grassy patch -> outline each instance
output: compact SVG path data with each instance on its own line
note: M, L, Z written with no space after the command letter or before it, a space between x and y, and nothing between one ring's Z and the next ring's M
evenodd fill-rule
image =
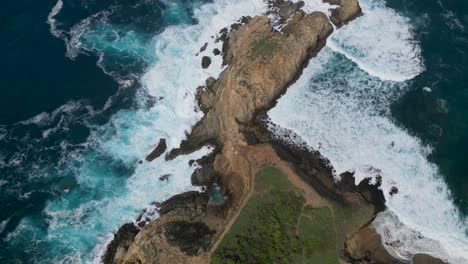
M299 229L299 236L303 244L303 263L313 263L334 264L338 263L338 259L336 249L336 235L333 223L332 214L329 208L314 208L306 206L300 220Z
M300 250L300 242L296 234L296 226L303 206L305 201L301 193L297 192L282 172L277 169L272 167L268 167L262 171L256 176L255 187L255 192L246 205L232 227L230 232L226 235L215 253L212 257L212 263L289 263L296 257Z
M254 193L241 212L230 230L223 239L211 259L211 263L313 263L338 264L340 258L346 235L353 233L369 219L372 213L372 207L345 208L337 204L333 204L333 209L327 208L316 208L305 206L305 199L302 193L297 190L280 170L274 167L267 167L256 175Z
M272 36L263 36L258 40L253 43L251 51L253 57L255 58L260 56L263 57L271 56L276 50L278 47L278 45L275 40L270 37Z

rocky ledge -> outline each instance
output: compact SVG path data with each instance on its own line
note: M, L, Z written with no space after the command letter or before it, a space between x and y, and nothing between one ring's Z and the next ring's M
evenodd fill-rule
M217 80L210 78L203 87L199 87L196 95L200 108L205 114L178 148L170 151L166 159L189 153L209 144L216 146L215 152L196 162L203 166L192 174L192 184L205 186L205 193L191 192L177 195L159 205L160 217L142 227L135 227L130 224L125 225L119 230L103 258L104 263L209 263L213 255L254 191L254 177L265 167L274 166L283 170L298 189L306 191L312 207L373 208L364 221L357 223L363 229L340 233L336 247L338 259L359 263L398 263L384 249L379 237L366 226L372 221L375 214L385 208L383 195L377 186L370 185L368 180L355 185L353 175L349 173L343 174L341 182L335 182L332 169L327 161L318 153L288 145L274 139L264 127L260 117L276 103L278 99L301 74L310 59L319 52L334 29L332 23L339 28L362 14L357 0L325 0L330 3L337 5L330 18L319 12L307 14L301 10L303 4L280 0L269 0L270 12L263 16L242 18L239 23L220 31L221 38L224 42L222 53L226 67ZM165 142L161 141L157 148L147 157L147 162L157 158L165 151ZM281 23L281 31L274 30L275 23ZM210 66L205 57L202 62L204 68Z

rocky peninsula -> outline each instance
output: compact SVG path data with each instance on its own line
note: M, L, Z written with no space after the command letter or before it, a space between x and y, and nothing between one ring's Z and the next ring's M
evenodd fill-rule
M274 138L266 128L264 115L298 78L307 64L324 46L328 36L337 28L345 25L362 14L357 0L324 0L335 6L330 17L321 12L305 13L302 9L303 3L278 0L269 0L270 14L254 17L242 17L238 23L220 31L219 40L225 42L221 54L226 67L217 80L210 78L203 87L199 87L196 96L201 109L205 114L178 148L170 151L165 158L170 159L192 152L208 144L216 146L213 153L196 161L201 167L192 174L192 184L206 187L206 192L190 192L177 195L158 205L160 217L139 227L131 223L120 228L103 258L104 263L331 263L402 263L386 251L379 236L369 225L377 213L385 209L385 200L378 183L372 186L369 179L356 185L352 173L342 174L340 182L335 181L332 167L320 153L288 144ZM167 148L164 140L147 158L147 162L161 157ZM415 263L443 263L424 255L414 259ZM202 60L203 67L210 67L205 56ZM272 17L281 24L278 28L273 25Z

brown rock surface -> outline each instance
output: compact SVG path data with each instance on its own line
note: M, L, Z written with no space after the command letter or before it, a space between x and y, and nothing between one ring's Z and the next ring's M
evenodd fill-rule
M295 10L293 5L293 11L287 14L291 16L281 33L272 31L268 16L241 19L244 24L234 27L227 37L223 50L225 64L229 65L221 74L217 80L208 79L205 87L198 88L197 99L205 115L178 149L171 151L166 158L173 158L178 155L193 151L208 143L214 143L218 148L212 164L214 173L223 189L223 194L230 198L226 207L213 210L206 207L207 198L205 194L189 193L178 195L161 204L160 212L162 216L145 226L135 237L133 242L120 247L120 251L108 258L114 263L209 263L210 255L235 219L251 192L252 181L256 173L266 166L273 164L289 172L290 180L306 192L306 197L310 197L310 201L318 206L327 206L328 200L322 197L317 190L304 183L294 170L276 154L276 150L269 145L249 145L242 128L246 126L252 126L257 113L273 106L275 102L300 75L305 65L325 44L326 39L334 30L326 14L316 12L309 14ZM350 203L362 203L366 200L353 189L337 190L335 194ZM317 186L328 185L324 190L337 188L332 179L332 174L322 175L322 179ZM191 248L183 241L188 238L197 241L198 248ZM191 232L171 232L182 226L191 227ZM346 21L356 16L343 16L342 23Z
M448 263L442 260L426 254L417 254L412 258L413 264L446 264Z
M335 26L340 27L357 17L363 14L360 6L358 0L325 0L323 1L332 5L338 5L337 8L332 9L331 16L330 18Z
M272 31L268 18L264 16L252 18L248 24L230 33L229 48L226 55L226 60L229 66L220 76L216 82L200 96L201 108L207 111L206 115L194 128L187 140L183 142L180 149L172 152L172 156L196 149L209 142L215 142L221 149L214 162L215 171L221 175L223 186L237 194L245 193L242 188L248 187L249 181L248 162L242 154L244 148L247 144L246 140L240 130L240 124L247 124L253 121L256 112L269 107L299 75L305 64L323 46L328 35L332 32L333 28L324 14L317 12L307 15L302 12L298 12L291 19L288 25L284 27L283 34Z
M345 246L346 252L349 258L353 260L353 263L372 264L370 263L390 264L403 263L391 256L388 252L384 247L380 236L373 228L369 227L364 227L350 238L346 242Z

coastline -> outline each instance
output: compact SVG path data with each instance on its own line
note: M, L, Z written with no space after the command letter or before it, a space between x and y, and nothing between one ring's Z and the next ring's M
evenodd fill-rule
M135 262L150 263L207 263L249 199L252 195L255 175L264 167L272 164L290 172L290 181L294 177L296 185L312 189L316 196L324 200L314 206L327 206L328 201L332 201L344 207L369 206L373 208L372 216L362 224L358 232L347 234L340 258L355 263L401 263L385 250L379 236L369 226L377 213L385 210L385 200L378 184L372 186L369 179L355 185L352 173L342 174L340 182L335 182L331 166L319 153L286 144L274 138L265 128L261 116L274 106L290 85L295 82L309 62L324 46L327 38L333 30L333 25L323 13L305 14L301 9L301 4L294 4L282 1L273 2L279 3L278 12L289 16L281 18L288 23L281 28L282 34L270 31L269 17L244 18L225 35L223 49L224 65L229 65L217 80L207 80L207 87L200 87L197 97L205 116L195 127L178 149L171 150L166 160L192 152L207 144L216 146L215 151L204 159L196 161L201 167L199 177L210 175L205 179L192 175L192 183L208 186L205 193L190 192L174 196L160 205L161 217L139 228L127 223L119 230L103 259L105 263L131 263ZM357 1L333 0L327 2L341 6L333 10L331 21L338 27L346 24L362 14ZM208 207L214 181L219 184L227 201L220 207ZM197 242L193 248L184 241L177 240L177 234L167 235L173 230L180 230L186 228L193 230L193 237ZM295 54L286 54L291 47L281 41L284 32L294 36L302 49ZM247 77L238 79L246 60L256 61ZM286 73L286 77L281 76L272 83L266 80L264 73ZM316 41L299 40L303 32L316 34ZM147 161L157 158L164 152L158 146ZM261 86L261 93L251 97L252 88L256 89ZM253 57L247 52L253 42L252 52L261 52ZM233 95L232 88L238 84L242 90ZM266 160L258 158L259 153L272 155ZM413 263L430 263L424 258ZM284 61L296 56L293 63ZM252 39L259 32L260 37Z

